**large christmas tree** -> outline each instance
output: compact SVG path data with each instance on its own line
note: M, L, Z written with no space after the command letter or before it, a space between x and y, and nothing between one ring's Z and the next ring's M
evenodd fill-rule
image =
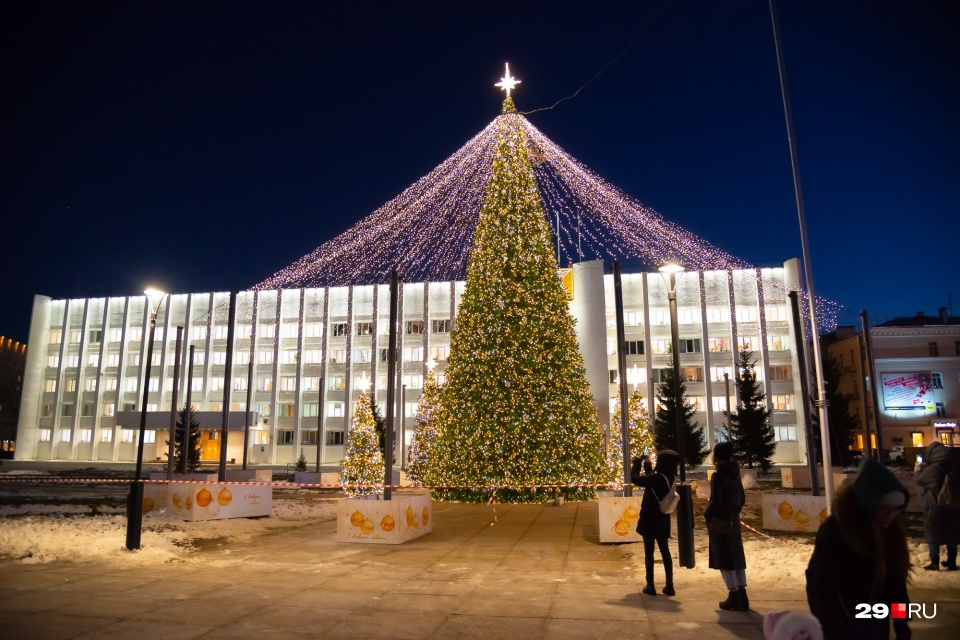
M606 483L613 477L604 459L603 436L595 413L565 294L559 279L551 241L528 152L527 139L509 94L497 122L497 142L492 177L485 195L468 264L465 293L460 304L436 420L438 433L434 460L424 477L426 484L486 487L497 486L497 501L537 501L557 495L558 491L500 487L570 483ZM447 489L434 491L436 498L467 501L487 500L491 494L487 490ZM593 489L563 489L566 497L593 498Z
M365 393L360 395L345 450L345 456L341 463L341 483L349 497L382 493L382 487L385 477L384 459L379 448L375 428L376 423L369 398Z
M772 457L776 447L774 430L770 422L770 413L764 401L765 395L761 392L755 369L755 362L750 351L742 350L739 357L739 374L736 381L738 404L736 411L728 416L729 426L729 436L734 449L734 455L738 462L750 468L759 466L765 474L772 465Z

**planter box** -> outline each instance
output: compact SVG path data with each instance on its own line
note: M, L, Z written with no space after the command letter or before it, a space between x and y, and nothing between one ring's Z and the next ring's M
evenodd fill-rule
M803 489L808 489L812 487L810 470L808 466L803 465L799 466L785 466L781 468L782 488ZM824 470L822 466L818 466L818 474L822 488L824 477ZM832 467L832 473L843 473L842 467Z
M337 542L376 544L400 544L432 532L432 499L428 493L417 494L393 495L391 500L367 498L346 498L337 502Z
M757 475L760 469L741 469L740 477L744 487L744 489L753 489L759 486ZM715 469L707 470L707 485L705 491L709 498L709 483L716 470Z
M231 482L272 482L272 470L268 469L228 469L226 472L226 481Z
M272 486L233 485L214 482L195 483L174 481L166 484L146 484L144 490L144 513L155 512L171 517L189 521L196 521L237 518L264 517L270 516L272 511Z
M622 492L598 492L598 523L599 539L601 543L630 542L639 542L643 539L636 531L643 491L641 488L633 488L633 496L627 497L622 496ZM621 493L621 496L600 496L601 493L605 494L614 493Z
M826 499L825 495L817 496L793 493L763 493L762 498L762 528L785 531L799 531L815 533L823 521L827 519Z
M294 477L294 482L298 484L319 484L335 486L340 486L340 474L336 472L325 472L321 473L313 472L295 472Z

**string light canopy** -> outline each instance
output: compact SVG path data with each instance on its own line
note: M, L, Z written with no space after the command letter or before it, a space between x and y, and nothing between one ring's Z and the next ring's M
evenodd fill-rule
M728 253L670 221L600 177L561 148L513 108L512 98L506 97L504 112L441 164L349 229L252 288L260 290L387 283L393 267L403 282L464 280L467 262L483 199L490 183L497 130L507 125L521 128L543 205L543 213L553 233L560 265L590 260L631 262L651 271L669 261L680 261L691 271L746 269L752 264ZM495 85L508 93L520 82L510 74L508 64L503 78Z

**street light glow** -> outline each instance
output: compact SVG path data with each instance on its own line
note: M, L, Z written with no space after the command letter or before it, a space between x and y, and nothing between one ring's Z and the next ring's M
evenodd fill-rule
M670 262L665 264L658 267L658 271L662 273L671 274L677 274L685 271L685 267L675 262Z

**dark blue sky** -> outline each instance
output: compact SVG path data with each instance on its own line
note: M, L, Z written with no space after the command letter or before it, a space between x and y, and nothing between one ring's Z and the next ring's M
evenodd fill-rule
M643 2L479 2L50 2L23 0L0 4L0 204L3 222L1 334L25 342L34 293L60 298L136 294L151 283L179 292L242 289L262 280L360 220L441 162L498 115L502 94L495 86L506 60L522 82L513 95L521 112L543 107L573 93L636 40L632 47L573 99L528 117L535 126L595 172L660 213L738 257L767 266L801 254L798 224L767 0ZM954 314L960 314L958 204L960 200L960 10L957 2L778 1L817 291L849 308L839 321L854 324L862 307L878 318L937 311L954 293Z

